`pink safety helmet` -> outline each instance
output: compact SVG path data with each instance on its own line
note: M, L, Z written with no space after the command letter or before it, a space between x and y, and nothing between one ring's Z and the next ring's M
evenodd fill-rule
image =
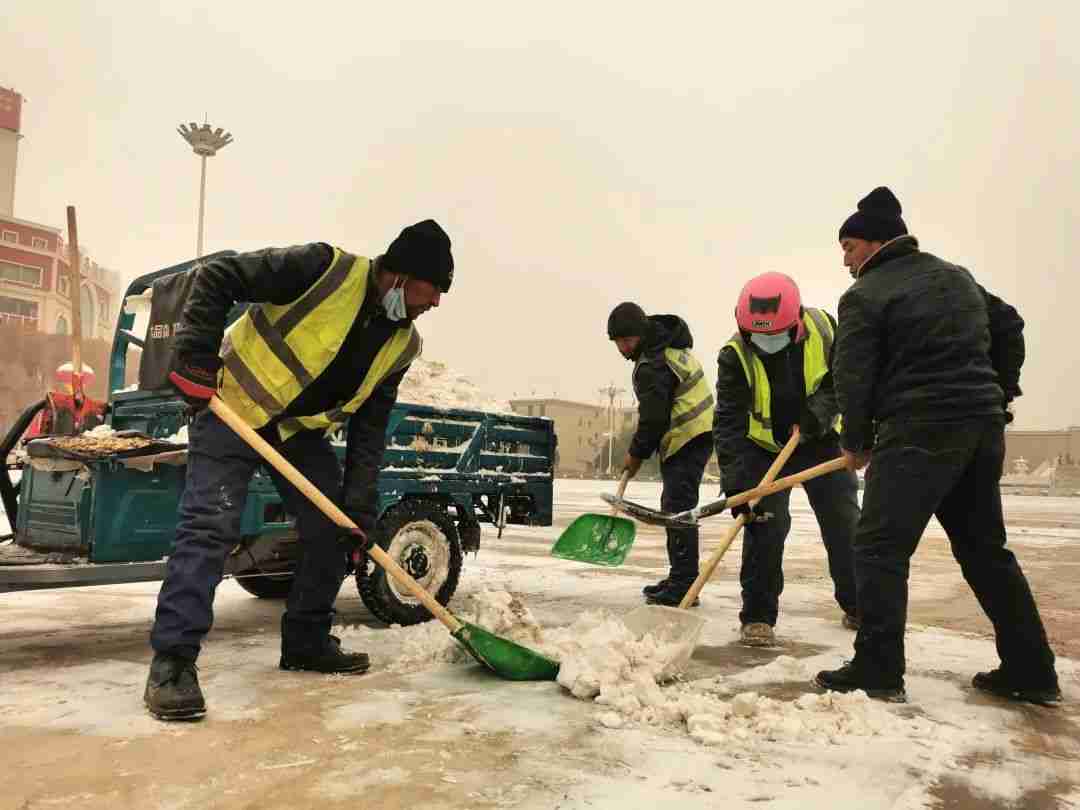
M797 283L787 275L776 272L769 272L755 277L746 283L740 293L735 311L738 327L745 332L773 334L797 327L796 341L804 338L801 298Z

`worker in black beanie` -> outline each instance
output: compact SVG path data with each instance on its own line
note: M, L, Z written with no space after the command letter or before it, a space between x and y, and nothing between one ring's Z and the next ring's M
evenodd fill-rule
M846 219L839 231L839 238L844 251L844 263L855 278L862 264L885 243L908 233L907 226L901 216L902 211L900 202L889 188L882 186L876 188L859 202L857 211Z
M439 288L442 293L448 293L453 279L454 267L449 236L434 220L428 219L406 227L390 245L380 260L383 270L408 276L412 278L427 281Z
M1011 416L1006 405L1022 393L1018 384L1024 356L1023 320L1013 307L985 290L967 270L921 250L901 218L900 203L890 190L880 186L863 199L839 231L845 264L857 279L840 299L832 376L842 420L841 446L851 471L868 467L862 509L853 544L857 610L860 620L853 659L839 669L819 672L814 682L821 688L841 692L860 690L877 699L904 701L905 637L910 561L932 516L938 518L967 582L994 628L1000 666L973 676L973 688L1009 699L1052 705L1062 701L1054 659L1031 589L1006 539L1000 488L1005 456L1004 426Z
M250 480L262 461L207 405L216 395L352 519L357 528L347 534L280 476L273 479L289 512L295 516L299 543L281 623L281 670L357 675L370 668L368 654L346 650L330 632L335 617L334 604L351 557L356 571L367 565L363 556L379 517L378 479L386 442L386 432L402 379L421 352L422 341L415 321L439 303L451 286L454 266L449 236L429 218L404 228L383 255L370 259L321 242L209 258L190 271L190 293L183 306L169 381L195 414L189 429L189 463L177 517L176 534L159 596L151 640L154 653L143 699L150 714L162 720L190 720L206 715L206 702L198 682L196 661L213 620L213 600L228 557L238 541ZM343 460L328 438L339 431L345 438ZM229 312L240 302L250 306L229 326Z
M623 462L623 475L632 478L645 460L658 452L663 483L661 509L676 513L698 505L700 484L712 449L711 433L714 398L701 366L691 351L693 339L685 320L675 315L647 315L637 303L624 302L614 308L608 317L608 335L624 358L634 362L632 381L638 404L638 424ZM697 529L667 529L667 547L671 573L655 585L646 586L643 591L648 603L672 606L679 605L699 573L699 539Z

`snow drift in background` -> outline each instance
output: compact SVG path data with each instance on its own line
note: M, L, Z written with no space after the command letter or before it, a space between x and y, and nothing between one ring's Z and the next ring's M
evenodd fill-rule
M444 363L417 358L412 364L399 389L398 402L428 405L441 408L454 408L483 411L508 413L512 412L508 401L496 398L481 390L467 378L453 371Z

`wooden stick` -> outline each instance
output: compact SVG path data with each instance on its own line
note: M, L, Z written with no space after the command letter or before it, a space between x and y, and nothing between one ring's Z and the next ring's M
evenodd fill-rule
M693 603L706 583L710 580L716 568L728 549L747 523L747 516L741 513L725 535L680 603L679 608L685 610ZM799 444L799 428L795 425L790 438L767 471L759 486L767 485L773 482ZM752 508L761 499L755 499L751 505Z
M345 529L359 528L342 510L321 492L288 461L225 403L215 395L210 401L209 408L223 421L337 525ZM370 556L414 596L440 621L454 634L463 625L425 589L407 573L376 543L372 542L366 552Z
M69 290L72 307L72 327L73 331L72 344L73 363L72 376L72 385L73 397L77 403L81 403L83 396L82 380L81 323L81 272L78 242L75 207L68 205L67 216L69 243L69 269L70 279Z
M830 461L822 463L801 472L778 479L770 484L760 486L734 496L727 500L726 509L766 497L812 479L847 468L844 457L839 457Z
M624 471L621 478L616 494L617 498L622 499L631 477L629 471ZM618 515L619 511L617 507L612 506L611 513L613 516Z
M759 486L728 498L721 498L694 509L666 516L665 521L656 525L676 526L697 524L702 518L711 517L736 506L774 494L811 479L845 469L846 460L841 456L831 461L825 462L798 473L778 479L770 484Z

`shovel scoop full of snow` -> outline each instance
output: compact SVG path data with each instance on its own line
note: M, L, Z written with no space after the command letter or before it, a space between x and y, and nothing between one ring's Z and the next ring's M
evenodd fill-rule
M654 605L649 605L634 609L621 620L634 635L640 638L650 636L661 645L664 653L661 673L662 679L670 679L685 669L696 647L706 620L702 617L678 608Z

